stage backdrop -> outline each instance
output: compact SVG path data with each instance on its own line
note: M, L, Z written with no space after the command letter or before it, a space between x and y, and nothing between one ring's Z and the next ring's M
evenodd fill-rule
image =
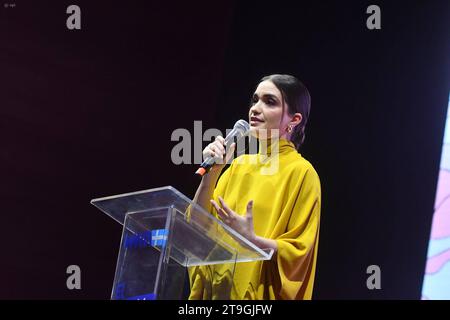
M314 299L420 299L438 180L449 88L449 1L376 1L381 10L381 30L369 30L366 25L368 7L373 1L241 1L147 2L76 1L81 10L81 30L69 30L66 25L68 1L26 1L14 0L0 5L0 198L2 217L0 248L2 253L0 299L109 299L121 233L120 226L88 203L94 198L170 185L192 198L199 182L193 174L197 166L193 164L175 165L170 153L176 144L170 137L176 129L183 128L194 134L194 121L202 121L203 132L209 128L228 129L240 118L246 118L252 93L260 77L273 73L295 74L311 91L312 107L302 154L316 169L322 182L322 209L319 250ZM81 289L68 290L66 268L72 264L81 267ZM372 290L367 287L367 267L377 265L381 274L381 288Z

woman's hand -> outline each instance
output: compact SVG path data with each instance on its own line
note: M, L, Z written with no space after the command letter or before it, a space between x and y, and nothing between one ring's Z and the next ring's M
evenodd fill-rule
M203 158L205 159L210 156L215 158L215 164L211 167L210 171L216 172L220 172L231 158L236 147L236 143L232 143L229 149L225 151L225 139L221 136L217 136L215 140L206 147L203 151Z
M253 220L253 200L249 201L247 205L247 210L245 215L241 216L229 208L228 206L220 196L219 200L222 206L222 207L218 205L216 201L210 200L211 204L213 205L223 222L252 242L255 242L256 236L254 231Z
M213 199L209 200L216 210L223 222L238 232L250 241L260 248L265 249L273 249L274 253L277 253L278 247L276 240L261 237L256 235L254 231L253 218L253 200L250 200L247 205L246 212L245 216L241 216L229 208L228 206L221 197L218 197L222 207L219 206Z

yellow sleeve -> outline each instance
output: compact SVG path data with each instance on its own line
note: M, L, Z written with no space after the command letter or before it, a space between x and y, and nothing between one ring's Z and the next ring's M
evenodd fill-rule
M289 203L293 203L292 209L287 222L286 232L275 239L278 246L276 261L280 281L279 294L282 299L311 299L315 270L315 260L317 255L317 251L321 204L321 193L319 177L313 168L308 168L303 178L299 177L296 183L297 185L296 192L292 192Z
M190 283L190 293L189 300L206 300L211 299L212 291L211 285L212 281L210 274L211 273L208 266L197 266L188 268L188 271ZM226 189L231 172L231 165L220 176L213 193L213 199L219 204L218 196L223 196ZM217 219L217 214L210 203L208 203L208 207L204 209L213 214Z
M228 184L233 168L234 160L233 161L227 169L223 172L219 178L213 193L212 199L216 201L218 203L220 203L218 198L219 196L224 197ZM213 210L212 204L208 203L208 208L204 208L212 214L217 218L218 218L218 216L214 209Z
M230 166L221 174L216 184L212 197L217 203L219 203L218 196L223 196L227 186L231 171L233 162L232 162ZM212 204L208 202L207 206L204 209L208 212L212 214L217 218L217 214L213 208ZM191 215L191 209L192 211L191 205L189 205L186 210L186 216L187 216L189 220Z

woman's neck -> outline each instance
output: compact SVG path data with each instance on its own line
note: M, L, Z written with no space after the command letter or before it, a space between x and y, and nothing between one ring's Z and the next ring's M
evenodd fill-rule
M278 138L273 138L261 140L258 140L259 145L258 154L263 155L267 155L269 156L275 153L281 153L291 149L291 148L295 150L295 148L294 144L285 137L276 137Z

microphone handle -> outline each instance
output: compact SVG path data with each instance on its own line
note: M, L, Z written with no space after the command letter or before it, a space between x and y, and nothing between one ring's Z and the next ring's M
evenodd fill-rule
M202 163L196 173L201 175L202 176L210 170L211 168L215 163L215 158L210 156L209 155ZM227 151L229 147L233 142L233 138L238 135L237 129L233 128L232 130L225 138L224 145L225 143L225 151ZM204 168L203 169L203 170L200 169Z

